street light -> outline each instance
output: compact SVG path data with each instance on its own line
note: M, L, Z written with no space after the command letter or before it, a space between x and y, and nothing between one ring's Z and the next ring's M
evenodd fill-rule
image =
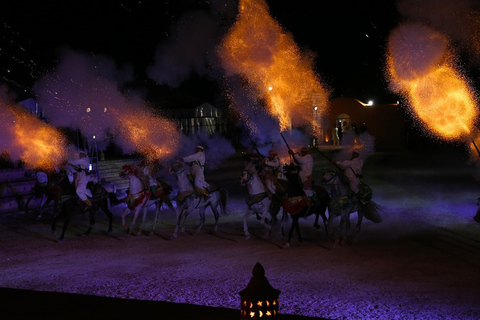
M280 291L271 286L265 276L265 271L262 265L258 261L251 272L253 276L247 286L243 290L239 292L241 299L241 319L276 319L278 315L279 303L279 297Z

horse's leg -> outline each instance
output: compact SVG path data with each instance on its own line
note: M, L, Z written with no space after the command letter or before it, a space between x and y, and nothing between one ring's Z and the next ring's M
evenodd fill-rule
M363 219L364 215L362 211L363 210L358 210L357 213L358 217L354 236L352 240L352 244L356 244L358 239L359 231L360 233L361 226Z
M45 207L49 205L49 203L54 199L50 196L43 195L42 198L42 200L39 209L39 213L37 217L37 221L38 220L42 218Z
M134 229L136 222L137 219L142 208L141 204L135 208L135 210L134 215L132 220L130 229L130 233L133 233L133 229ZM139 235L142 229L143 225L143 222L138 232L137 231L137 235ZM143 220L145 220L146 216L146 212L144 210ZM143 209L146 210L146 208Z
M337 216L337 212L332 210L333 209L329 208L329 213L328 222L326 226L326 229L327 239L331 241L335 240L334 237L334 232L333 223L335 219Z
M155 211L152 230L150 233L151 234L153 234L155 232L158 216L160 209L163 205L164 201L161 199L157 201L156 200L155 207Z
M205 211L206 207L202 205L198 207L199 211L200 224L196 230L197 233L199 233L204 225L205 221Z
M340 244L346 244L347 238L347 231L348 227L350 224L349 214L348 211L344 211L341 215L341 219L339 227L339 238Z
M248 239L250 238L250 234L248 230L247 221L247 219L253 212L251 208L248 208L246 212L243 217L244 230L245 238Z
M280 233L283 238L284 236L284 225L287 223L288 219L288 215L287 211L286 211L282 209L282 218L280 228Z
M179 225L180 221L180 217L182 213L183 208L181 208L177 207L176 214L176 223L174 232L173 236L176 238L178 234Z
M91 232L96 222L95 219L94 215L95 215L93 208L92 207L89 211L88 209L89 217L89 226L86 232L83 233L83 236L88 236Z
M28 214L28 206L30 202L34 197L34 195L31 195L27 200L25 204L25 214ZM37 218L38 220L38 217Z
M125 221L126 220L125 218L126 216L130 211L131 210L127 207L124 212L123 212L121 216L122 222L122 226L127 232L131 229L128 226Z
M106 198L101 200L100 207L102 210L107 216L109 220L109 226L107 232L109 235L113 230L113 214L109 209L108 198L107 200Z
M476 215L474 217L474 221L477 221L475 222L480 223L480 198L478 198L478 202L477 203L478 207L476 213Z
M63 242L66 230L67 230L69 224L74 213L73 214L72 210L65 210L64 215L65 213L65 220L63 225L62 232L60 236L57 241L58 242ZM78 206L73 207L75 208L70 208L76 211L77 211Z
M218 228L219 212L217 206L218 204L216 203L215 205L211 205L212 211L214 215L215 223L214 230L215 232L219 229Z
M296 224L298 224L298 220L299 218L295 216L292 216L292 223L289 231L287 243L285 244L284 248L290 248L291 244L291 240L293 236L293 233L296 227Z
M163 203L165 203L171 211L175 212L175 209L171 200L169 196L166 196L162 198Z

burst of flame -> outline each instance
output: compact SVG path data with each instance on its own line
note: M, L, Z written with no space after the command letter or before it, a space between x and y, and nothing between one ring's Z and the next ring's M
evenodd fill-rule
M441 59L418 74L411 73L410 76L400 76L404 71L400 69L403 64L395 60L395 55L390 48L387 58L387 66L390 79L397 91L405 96L413 112L431 133L446 140L464 140L470 136L478 113L476 108L475 95L473 90L465 79L452 62L454 57L452 52L446 51Z
M175 123L155 115L147 110L136 110L126 114L122 114L122 117L118 117L121 129L121 135L126 141L135 151L143 154L147 161L155 161L169 156L175 153L178 148L180 136Z
M292 36L284 32L280 26L269 14L268 8L264 0L240 0L239 5L240 11L237 21L225 38L219 52L225 69L232 74L242 74L266 102L268 112L278 120L281 132L290 127L292 122L305 123L312 123L313 119L312 104L312 96L316 94L322 97L323 103L317 107L325 108L328 95L327 90L323 88L319 78L313 70L313 58L301 53L294 41Z
M20 157L28 167L49 170L59 166L66 158L67 154L67 145L65 137L56 129L38 119L34 116L14 108L11 111L15 118L15 123L9 129L13 131L14 140L11 147L16 150Z

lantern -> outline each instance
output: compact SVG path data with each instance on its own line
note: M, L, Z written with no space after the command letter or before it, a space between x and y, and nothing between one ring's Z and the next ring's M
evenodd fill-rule
M265 271L262 265L257 262L253 269L252 274L253 276L247 286L243 290L239 292L241 300L241 319L276 319L278 314L279 304L278 298L281 291L273 288L269 283L265 276Z

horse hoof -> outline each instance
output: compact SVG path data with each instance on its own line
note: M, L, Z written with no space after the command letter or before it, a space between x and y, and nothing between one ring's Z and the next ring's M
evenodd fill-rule
M477 221L475 222L480 223L480 215L476 215L475 217L474 215L474 221Z
M58 240L57 238L57 243L61 243L65 240L63 238L59 238Z
M318 224L314 224L314 228L319 229L320 229L320 225Z
M245 234L245 238L246 240L250 239L250 234Z
M287 242L284 246L283 248L285 249L289 249L291 246L289 242Z

